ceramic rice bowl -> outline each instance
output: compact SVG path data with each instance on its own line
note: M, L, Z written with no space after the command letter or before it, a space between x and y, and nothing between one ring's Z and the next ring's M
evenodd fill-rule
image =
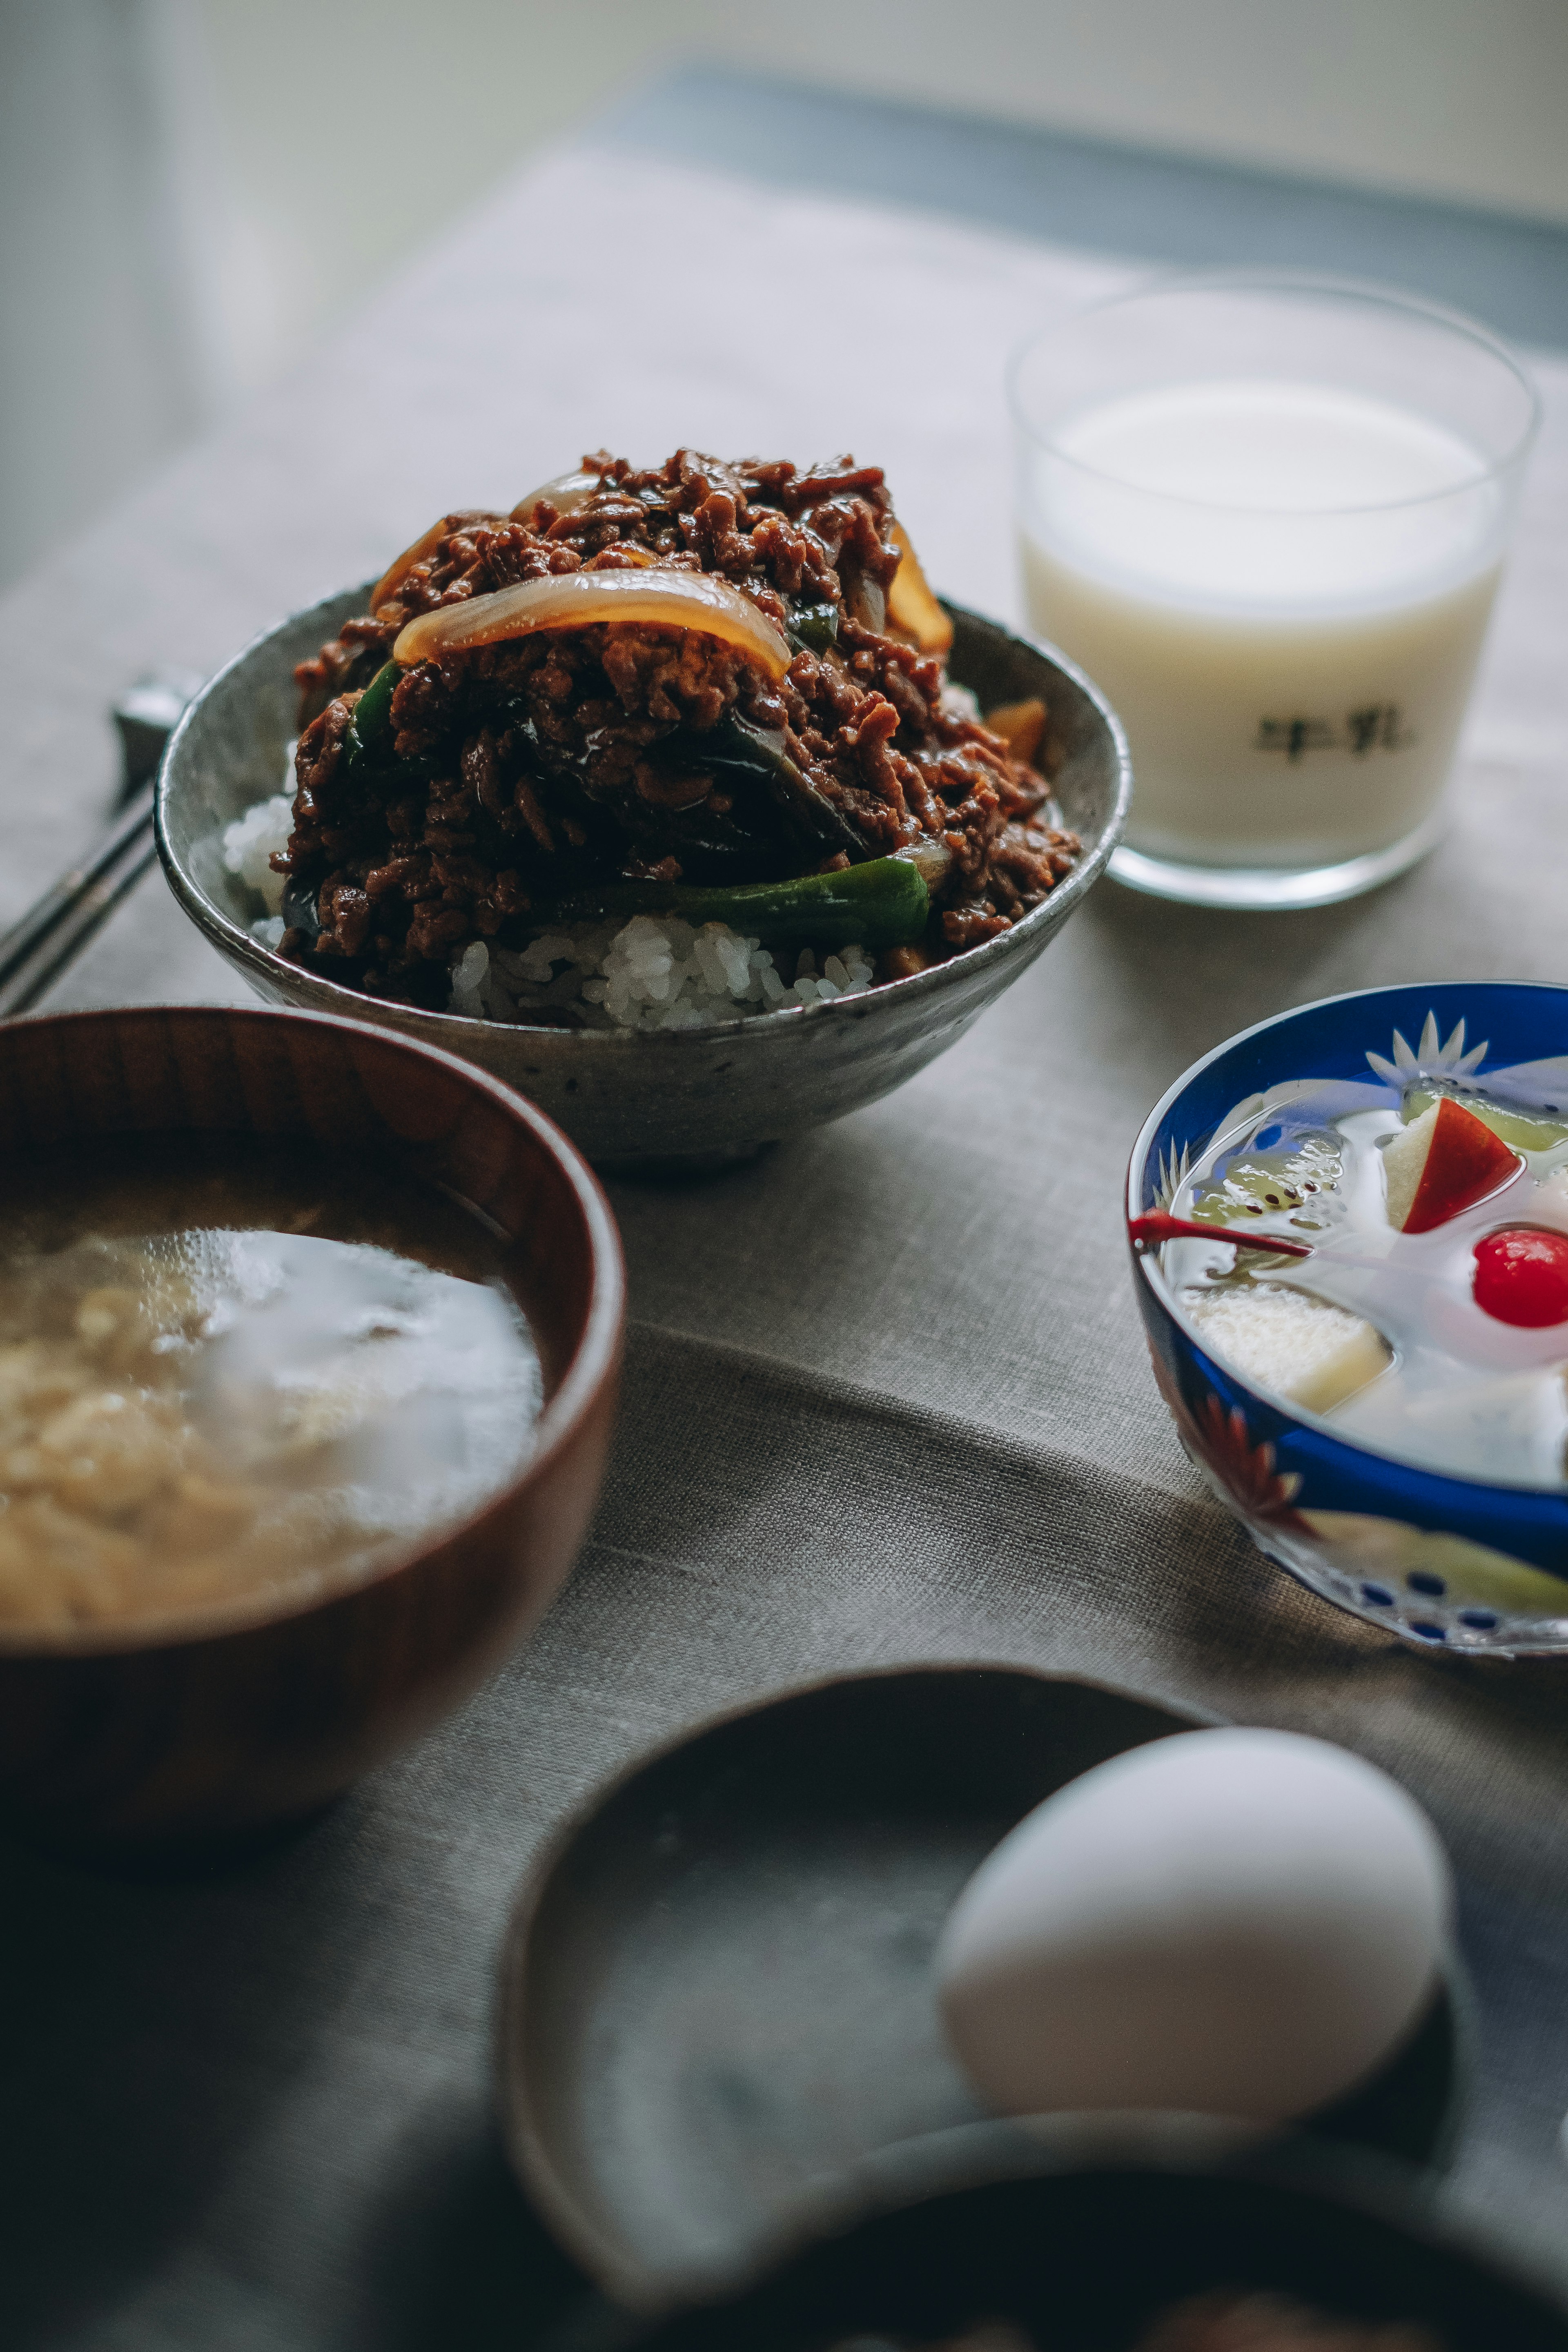
M1131 798L1131 772L1121 727L1096 688L1063 656L955 605L951 676L977 693L984 709L1037 696L1048 705L1046 752L1064 820L1084 845L1079 864L1037 908L996 939L909 978L836 1001L669 1034L526 1027L378 1002L275 955L250 933L257 906L223 858L223 830L257 802L283 789L286 746L297 730L293 667L365 606L365 588L331 596L259 635L192 703L168 749L158 792L158 845L172 888L186 913L265 1000L371 1022L460 1055L528 1094L598 1163L723 1160L844 1115L893 1090L959 1039L982 1012L1029 967L1100 877L1121 835Z

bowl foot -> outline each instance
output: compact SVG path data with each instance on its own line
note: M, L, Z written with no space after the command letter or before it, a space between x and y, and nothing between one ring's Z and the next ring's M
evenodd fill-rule
M688 1154L590 1157L595 1171L603 1176L629 1179L656 1184L700 1181L724 1176L752 1162L777 1145L774 1139L763 1139L722 1150Z
M46 1859L138 1884L178 1883L221 1875L249 1865L301 1841L342 1801L337 1795L285 1819L248 1825L133 1832L32 1821L7 1822L5 1832L19 1845Z

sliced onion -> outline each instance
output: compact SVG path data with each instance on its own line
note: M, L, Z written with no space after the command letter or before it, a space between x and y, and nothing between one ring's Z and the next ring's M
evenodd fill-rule
M951 649L954 625L932 594L908 536L901 525L895 520L891 527L892 536L902 551L902 558L888 593L888 619L925 655L944 655Z
M372 592L369 607L374 615L391 599L413 568L430 555L453 528L481 521L499 523L505 519L496 510L472 509L442 516L395 560Z
M523 583L429 612L408 623L395 641L393 658L405 667L487 644L517 638L537 630L579 628L600 623L640 623L710 635L734 645L775 680L783 677L792 657L785 637L742 591L719 575L662 569L576 572Z
M1029 766L1035 763L1048 715L1044 700L1035 698L997 707L984 714L983 722L988 730L1001 737L1013 757Z
M563 475L543 484L517 503L510 514L510 520L528 523L541 501L548 500L560 513L574 512L586 504L605 487L602 476L593 472L580 471Z
M888 623L888 600L883 588L858 562L847 559L840 569L847 612L858 625L875 634L883 634Z

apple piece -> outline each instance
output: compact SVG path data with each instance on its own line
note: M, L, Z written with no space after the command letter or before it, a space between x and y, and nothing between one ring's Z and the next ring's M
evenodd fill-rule
M1451 1097L1442 1097L1399 1134L1384 1154L1388 1222L1397 1230L1415 1234L1433 1230L1498 1191L1523 1164L1520 1155L1504 1143L1484 1122Z
M1392 1350L1380 1333L1363 1318L1288 1285L1257 1282L1186 1292L1182 1302L1205 1344L1226 1358L1244 1378L1313 1412L1326 1413L1376 1379L1392 1360Z

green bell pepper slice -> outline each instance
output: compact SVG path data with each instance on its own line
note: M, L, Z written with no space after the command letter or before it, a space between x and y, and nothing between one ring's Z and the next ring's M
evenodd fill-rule
M403 673L395 662L387 662L364 688L352 712L343 741L343 759L353 772L391 765L394 756L395 731L392 716L392 698Z
M916 943L923 936L930 914L930 885L940 879L950 860L945 845L934 842L834 872L767 882L710 887L675 883L628 882L575 894L548 910L551 927L615 918L624 923L638 915L679 916L697 928L714 921L771 948L836 950L855 943L871 951Z

